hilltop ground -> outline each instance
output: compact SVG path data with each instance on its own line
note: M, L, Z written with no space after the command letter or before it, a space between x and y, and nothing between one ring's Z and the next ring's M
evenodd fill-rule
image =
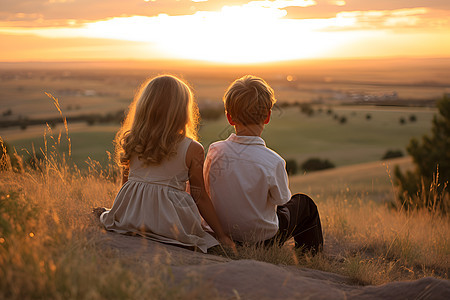
M108 169L91 169L88 173L70 169L66 165L57 163L57 158L50 156L40 172L27 170L22 173L2 172L0 184L0 298L20 299L33 297L42 298L81 298L100 299L104 298L223 299L313 298L318 299L342 298L347 299L447 299L450 294L449 269L449 248L448 239L450 228L448 217L426 211L406 212L389 209L387 205L370 200L367 193L352 193L352 182L346 182L343 192L327 195L314 191L321 216L325 242L324 252L314 257L296 254L291 245L264 249L248 246L239 248L237 254L203 254L155 242L139 237L125 236L105 232L90 211L93 206L110 206L119 186ZM360 177L381 174L386 167L381 163L368 164L291 177L293 192L313 190L313 183L320 177L325 183L330 179ZM403 158L389 163L408 164L408 159Z

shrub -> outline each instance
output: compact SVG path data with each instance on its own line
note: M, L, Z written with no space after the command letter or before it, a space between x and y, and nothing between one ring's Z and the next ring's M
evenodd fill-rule
M340 117L339 120L340 124L345 124L347 122L347 118L344 116Z
M371 120L372 117L370 113L366 114L366 120Z
M292 159L288 159L287 161L286 159L286 170L288 174L289 175L293 175L297 173L298 171L298 166L296 160Z
M280 108L287 108L292 105L291 104L291 103L283 101L282 101L275 103L275 106L278 106Z
M404 155L402 151L400 150L388 150L384 155L382 158L382 160L390 159L394 158L403 157Z
M397 166L395 170L396 183L400 191L397 200L396 207L419 208L424 207L431 210L438 210L447 213L450 207L449 198L449 192L447 187L450 175L450 99L445 96L442 100L437 102L437 107L439 111L439 116L434 116L432 123L431 135L426 135L422 137L422 143L415 138L411 139L406 151L412 156L415 166L415 170L406 172L404 175Z
M402 117L399 119L399 123L402 125L406 124L406 121L404 117Z
M12 110L10 109L6 109L8 110L3 111L2 115L5 116L11 116L12 114Z
M417 119L416 115L413 114L409 116L409 121L412 122L416 122L417 120Z
M321 160L323 159L317 158L311 158L302 163L301 168L305 171L315 171L327 169L336 167L336 166L327 159Z
M223 116L224 116L224 109L222 108L217 108L207 107L209 108L204 108L200 109L200 115L202 119L209 120L216 120Z

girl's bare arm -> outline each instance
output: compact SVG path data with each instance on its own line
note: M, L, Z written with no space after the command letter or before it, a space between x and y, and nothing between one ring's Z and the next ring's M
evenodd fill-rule
M191 196L193 197L202 216L209 225L214 231L221 244L230 247L235 250L235 245L228 235L225 234L217 216L215 209L205 188L203 174L204 152L202 145L197 142L193 141L188 149L186 157L186 163L189 169L189 180Z

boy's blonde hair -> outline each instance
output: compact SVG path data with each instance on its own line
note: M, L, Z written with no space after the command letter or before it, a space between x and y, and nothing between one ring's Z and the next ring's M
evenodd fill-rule
M190 88L186 83L174 76L168 75L161 75L144 82L141 86L128 110L126 118L116 136L115 142L116 146L116 159L120 165L128 166L132 155L137 155L139 159L143 161L145 165L158 164L164 159L175 155L178 144L186 136L197 140L197 129L199 112Z
M267 118L271 109L276 101L273 89L261 78L250 75L246 75L234 81L228 88L223 99L226 111L235 123L243 125L259 124L263 124Z

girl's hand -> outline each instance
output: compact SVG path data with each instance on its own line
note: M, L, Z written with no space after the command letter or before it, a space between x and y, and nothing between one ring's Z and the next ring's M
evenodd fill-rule
M234 254L237 254L237 251L235 243L233 242L229 236L225 235L222 237L220 237L218 238L221 245L232 250Z

